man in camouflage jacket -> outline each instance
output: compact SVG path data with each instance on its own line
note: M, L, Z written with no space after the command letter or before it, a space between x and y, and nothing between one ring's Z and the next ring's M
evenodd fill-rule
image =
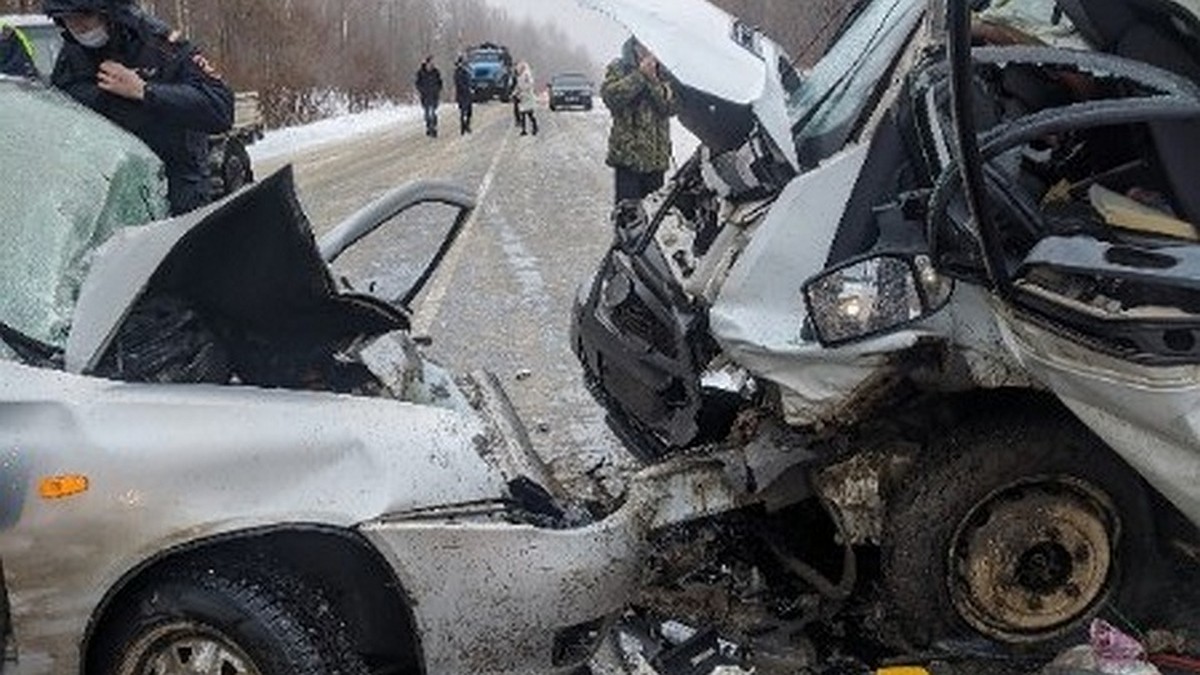
M675 95L666 78L662 76L656 59L636 40L630 39L624 47L622 57L609 65L601 91L601 95L612 116L607 163L616 170L616 203L631 199L640 200L661 187L671 160L670 117L674 115L676 107Z

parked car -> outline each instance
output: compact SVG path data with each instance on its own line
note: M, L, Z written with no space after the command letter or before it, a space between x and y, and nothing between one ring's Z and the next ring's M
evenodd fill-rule
M163 167L147 147L90 110L35 82L0 77L0 149L22 171L6 174L7 197L0 206L0 476L0 653L5 674L183 672L258 673L499 673L570 672L588 659L610 617L621 610L637 585L644 533L671 514L660 508L667 486L688 472L635 481L625 499L611 509L580 505L563 492L535 454L497 379L485 373L456 376L426 359L408 334L408 302L431 275L439 256L404 297L387 301L335 283L327 264L414 203L439 202L459 213L446 244L460 231L474 204L464 190L443 184L411 184L390 192L316 241L296 197L288 168L198 213L168 220Z
M587 110L593 109L594 86L590 79L585 75L577 73L566 73L553 76L549 86L549 107L553 111L571 107L577 107Z
M262 113L258 92L254 91L235 92L234 123L229 131L209 136L209 166L213 198L223 197L254 181L253 167L246 148L262 138L265 131L265 121ZM42 79L48 82L62 46L62 29L47 16L36 14L0 15L0 25L11 25L21 29L33 47L35 66Z
M811 71L797 74L776 44L703 2L591 0L587 3L621 19L673 74L683 121L704 144L658 195L614 212L614 244L578 298L571 336L587 380L620 436L648 462L751 448L767 468L753 481L764 494L817 497L839 528L839 541L879 551L886 611L912 646L980 637L1004 648L1051 649L1097 614L1140 619L1148 614L1160 556L1155 501L1162 496L1193 524L1200 522L1200 405L1200 300L1195 285L1200 200L1193 165L1199 153L1200 22L1185 2L1009 3L988 9L969 27L963 3L951 3L950 61L943 17L920 0L866 0L854 4L837 38ZM845 589L828 579L816 584L832 602L844 599Z

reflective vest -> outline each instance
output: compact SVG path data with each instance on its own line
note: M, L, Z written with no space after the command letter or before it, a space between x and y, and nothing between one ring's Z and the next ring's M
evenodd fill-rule
M18 27L10 25L0 21L0 36L4 33L6 29L10 30L15 36L17 40L31 61L34 59L34 46L32 43Z

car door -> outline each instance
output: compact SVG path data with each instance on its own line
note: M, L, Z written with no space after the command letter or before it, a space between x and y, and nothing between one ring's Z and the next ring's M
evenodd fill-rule
M950 26L955 139L959 152L944 179L961 171L962 181L943 180L930 202L941 264L955 256L978 266L976 279L988 284L1005 343L1035 380L1052 392L1105 442L1193 521L1200 522L1200 313L1200 223L1189 221L1189 194L1179 194L1179 185L1195 186L1194 180L1173 181L1171 157L1161 146L1161 126L1199 123L1200 83L1151 58L1033 47L992 47L970 50L967 12L952 5ZM1015 78L1035 71L1053 88L980 87L979 73ZM991 129L975 128L984 92L1000 105L1002 121ZM1052 106L1035 100L1045 93L1059 98ZM1200 141L1194 136L1175 140L1194 149ZM960 216L946 215L956 200ZM962 184L962 201L953 196Z

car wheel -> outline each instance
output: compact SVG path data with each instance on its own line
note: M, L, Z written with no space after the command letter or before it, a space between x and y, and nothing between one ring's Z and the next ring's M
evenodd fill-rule
M209 674L234 675L368 675L369 671L359 655L351 649L344 625L315 590L271 565L227 565L215 564L170 570L146 585L111 616L97 637L93 666L88 672L109 675Z
M237 191L254 180L249 157L245 148L240 142L231 140L228 145L224 162L221 170L223 183L222 197Z
M928 456L912 472L891 502L884 559L884 588L904 636L921 647L946 639L982 637L1007 645L1019 645L1031 651L1057 651L1065 637L1112 604L1124 616L1137 616L1144 605L1152 572L1144 568L1153 557L1155 541L1152 507L1140 477L1085 427L1066 414L1027 413L985 420L963 426L934 444Z

